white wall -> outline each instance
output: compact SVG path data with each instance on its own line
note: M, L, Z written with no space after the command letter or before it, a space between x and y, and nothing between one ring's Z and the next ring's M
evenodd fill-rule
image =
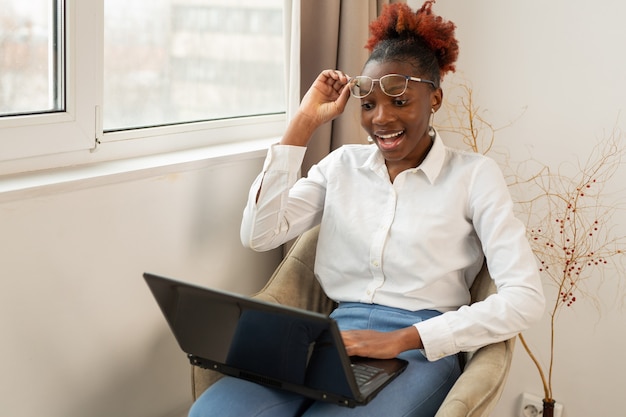
M626 55L623 44L626 40L626 3L619 1L592 2L577 0L564 1L438 0L434 8L436 13L456 23L461 52L456 75L446 79L448 87L464 79L471 81L476 101L488 119L497 126L511 125L497 133L497 146L519 162L532 157L554 167L563 162L576 162L577 158L584 160L596 142L617 125L623 130L626 125ZM579 301L559 317L553 387L555 398L564 404L564 417L613 416L623 415L623 376L626 372L623 354L626 349L626 313L616 299L616 287L608 281L625 277L608 276L600 295L602 309L599 313L589 300ZM492 415L496 417L516 417L520 393L527 392L543 396L537 372L518 342L509 381L501 401ZM526 334L531 344L543 352L542 360L547 359L548 315L544 321ZM614 178L614 189L621 188L626 169L622 166ZM617 219L617 230L626 236L621 214ZM546 286L550 303L554 300L553 287ZM410 0L410 4L414 7L422 4L421 0ZM493 157L504 162L496 152ZM622 189L620 198L626 197Z
M177 346L142 277L145 270L185 280L244 293L259 290L281 257L277 251L260 254L244 249L239 242L239 222L249 186L261 167L262 156L214 164L194 165L194 169L91 187L83 183L80 190L44 194L0 203L0 374L0 415L16 417L164 417L184 415L191 401L189 367L184 354Z

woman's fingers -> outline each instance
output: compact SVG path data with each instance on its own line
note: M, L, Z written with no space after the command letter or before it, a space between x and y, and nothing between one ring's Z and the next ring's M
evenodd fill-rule
M330 86L338 93L340 93L344 87L349 82L349 78L346 74L341 71L337 70L324 70L321 75L326 78L325 83Z

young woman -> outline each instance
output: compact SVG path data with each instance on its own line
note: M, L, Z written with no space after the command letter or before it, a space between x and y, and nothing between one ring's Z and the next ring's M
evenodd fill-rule
M528 328L543 312L544 300L535 260L525 236L525 226L514 217L512 202L499 168L490 158L474 153L465 153L446 147L432 126L432 116L442 105L441 77L453 69L458 52L453 24L433 14L430 0L415 13L405 4L392 4L371 26L372 36L367 44L372 52L360 75L353 78L337 70L323 70L308 91L280 143L270 149L262 172L252 186L241 229L242 242L257 251L274 248L320 223L315 272L327 295L340 305L331 315L338 321L349 354L375 358L403 357L411 363L405 371L367 405L351 409L319 402L233 378L223 378L204 393L193 406L189 416L389 416L433 416L461 372L456 354L506 339ZM341 114L351 94L361 101L361 123L374 143L370 145L349 145L341 147L313 166L305 178L296 178L307 146L315 129ZM469 307L469 289L485 258L499 293Z

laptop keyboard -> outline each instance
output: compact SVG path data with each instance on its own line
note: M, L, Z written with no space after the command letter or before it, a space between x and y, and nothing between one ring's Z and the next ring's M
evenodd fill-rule
M351 366L355 376L356 381L358 386L361 387L370 382L380 374L385 372L379 368L360 363L352 363Z

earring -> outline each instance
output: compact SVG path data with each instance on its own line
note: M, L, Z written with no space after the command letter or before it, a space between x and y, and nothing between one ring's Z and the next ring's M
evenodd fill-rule
M428 133L431 138L434 139L436 135L436 132L433 126L435 112L434 108L431 108L431 114L429 122L429 126Z
M367 140L369 143L374 143L374 141L372 137L370 135L369 137L368 135Z

